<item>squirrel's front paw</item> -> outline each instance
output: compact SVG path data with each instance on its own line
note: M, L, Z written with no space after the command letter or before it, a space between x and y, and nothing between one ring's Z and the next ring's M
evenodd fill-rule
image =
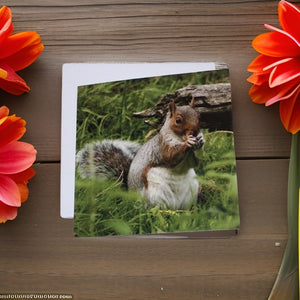
M187 139L187 143L188 147L189 147L195 150L198 149L199 149L204 145L205 141L205 140L202 133L199 133L197 137L193 136L194 135L189 135Z
M197 137L195 137L192 135L188 135L186 142L188 147L190 148L194 148L196 146L197 142Z
M196 138L196 145L195 143L194 149L198 149L202 148L203 144L204 146L205 141L204 137L201 131Z

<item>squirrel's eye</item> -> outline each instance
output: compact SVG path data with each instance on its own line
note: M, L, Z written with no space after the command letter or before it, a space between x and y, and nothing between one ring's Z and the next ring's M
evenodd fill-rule
M176 124L180 124L182 121L183 120L179 117L178 116L175 120Z

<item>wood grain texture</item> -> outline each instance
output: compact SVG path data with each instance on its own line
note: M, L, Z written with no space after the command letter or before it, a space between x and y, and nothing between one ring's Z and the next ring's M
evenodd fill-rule
M264 31L263 23L267 21L274 25L278 24L276 13L277 1L166 1L162 4L158 1L137 2L115 1L106 2L102 1L25 1L21 4L16 1L2 1L12 8L16 32L26 30L35 30L39 32L45 45L45 50L37 61L21 73L32 89L30 94L17 98L1 93L1 103L9 103L13 112L22 113L28 122L27 140L37 146L39 161L60 161L60 125L61 71L63 63L74 62L131 61L215 61L228 63L231 74L234 128L236 136L236 149L238 157L288 157L290 137L282 128L276 106L266 109L251 102L248 95L250 85L245 81L249 74L246 70L247 66L256 55L255 51L251 48L251 42L255 35Z
M288 160L260 160L238 162L238 172L240 180L241 230L238 235L230 238L170 239L138 237L73 238L73 221L59 219L59 164L35 164L37 175L30 183L31 197L22 207L16 220L0 227L1 244L0 253L0 292L50 292L71 293L78 299L215 299L219 296L223 299L266 299L279 267L287 238L285 198L285 186L274 188L282 180L282 176L287 172ZM251 180L242 179L246 172ZM277 209L267 210L272 205ZM278 248L274 243L281 243Z
M22 140L32 143L38 150L37 176L30 182L30 198L22 207L16 220L0 226L0 292L38 292L71 293L77 299L221 299L236 300L245 299L262 300L267 298L278 272L287 239L286 200L288 161L290 149L290 135L285 132L280 122L277 105L267 108L252 103L248 97L247 66L257 54L251 47L251 41L256 35L265 31L263 23L278 25L277 14L277 1L243 0L168 0L163 3L159 0L139 1L109 0L42 0L6 1L1 3L12 8L15 31L36 30L41 36L46 49L34 64L19 73L28 83L31 88L31 93L17 97L0 92L0 104L9 106L11 112L23 117L27 122L27 132ZM124 62L202 61L216 61L228 64L230 70L232 89L233 119L237 164L241 225L239 234L233 237L190 239L172 239L127 237L117 238L73 238L73 220L63 220L59 217L60 123L62 64L73 62L105 62L109 61Z

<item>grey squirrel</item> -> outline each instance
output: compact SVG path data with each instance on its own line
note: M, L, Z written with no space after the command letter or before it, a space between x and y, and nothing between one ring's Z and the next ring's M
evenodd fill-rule
M83 177L91 177L118 178L130 189L139 190L146 200L148 204L158 206L162 208L179 209L187 208L191 202L197 200L199 185L194 169L198 164L198 160L194 154L194 150L200 149L204 143L203 135L200 130L200 123L199 114L194 108L194 99L192 99L191 104L183 106L176 106L173 100L170 101L169 110L164 123L158 134L141 146L137 143L133 142L117 140L106 140L86 145L83 149L78 152L76 158L79 174Z

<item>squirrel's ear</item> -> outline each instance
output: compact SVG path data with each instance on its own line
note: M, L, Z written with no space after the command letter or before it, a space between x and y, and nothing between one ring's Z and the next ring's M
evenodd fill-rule
M171 119L175 113L176 109L176 107L175 103L173 99L171 99L169 105L170 115Z
M193 96L192 99L190 103L190 106L193 108L195 108L195 100Z

